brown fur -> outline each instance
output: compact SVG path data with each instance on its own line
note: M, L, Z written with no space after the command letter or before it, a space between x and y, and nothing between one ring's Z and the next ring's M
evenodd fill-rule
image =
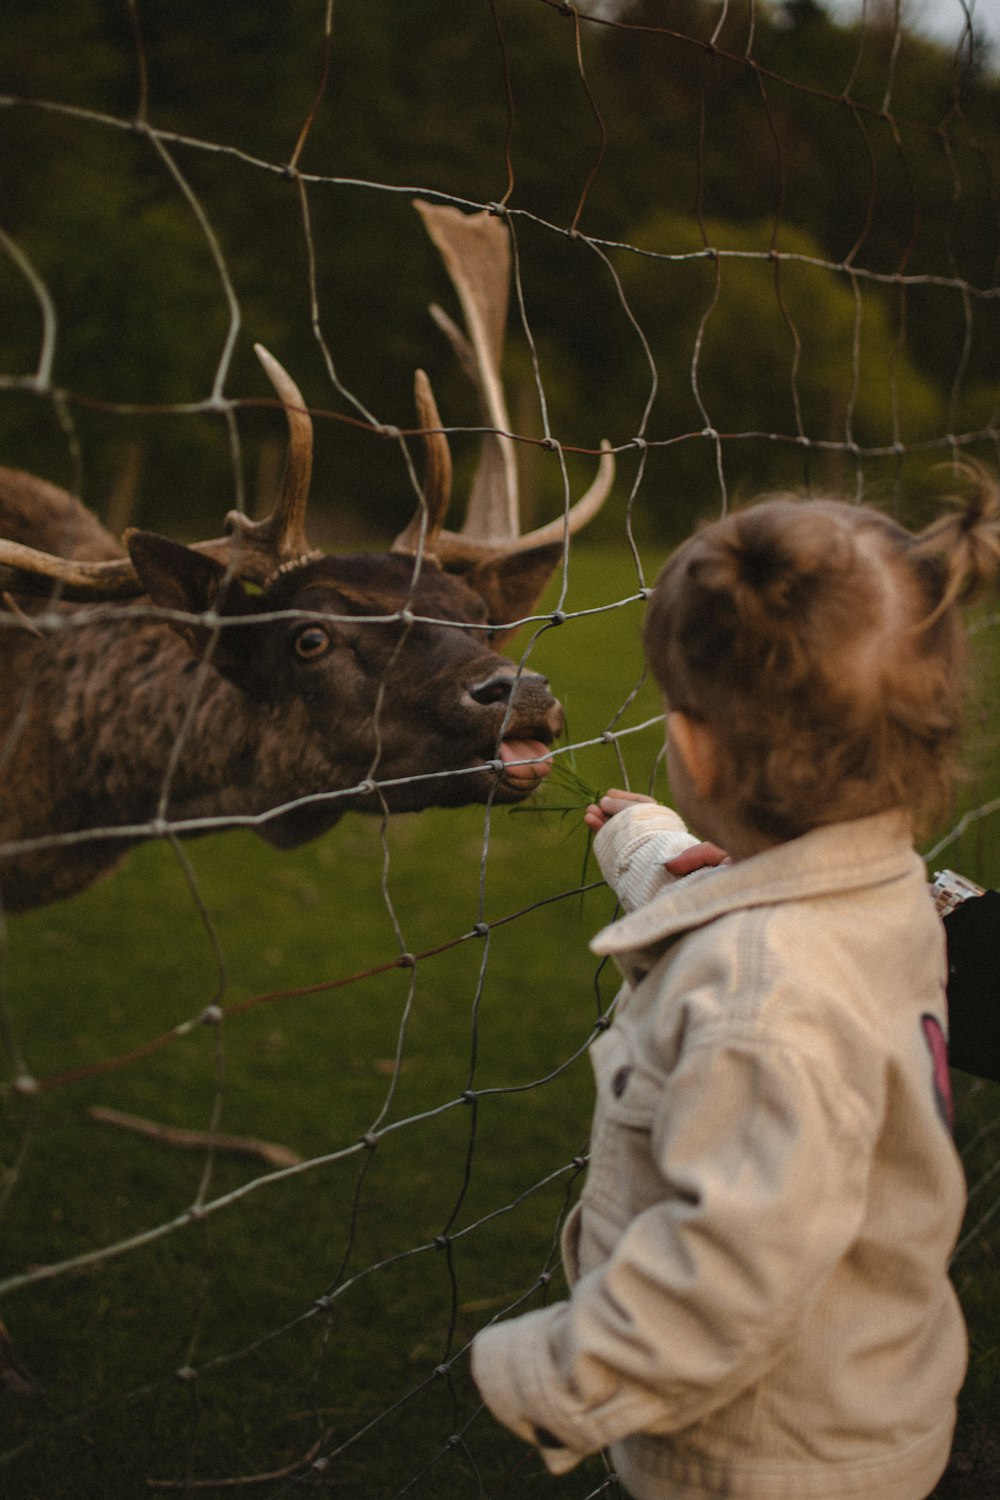
M287 848L325 832L349 809L398 811L525 796L525 789L491 767L501 737L553 740L563 716L543 677L518 670L490 647L488 631L460 627L507 624L523 613L527 596L558 555L557 548L494 561L458 579L425 560L415 583L413 558L393 554L329 557L284 573L260 595L228 582L220 566L178 545L140 532L129 547L148 594L143 607L50 605L19 597L0 629L4 689L0 706L0 891L8 911L69 897L115 866L126 848L148 836L165 797L165 818L190 833L193 820L262 818L278 807L287 809L255 825L262 838ZM120 556L121 550L90 513L66 492L17 471L0 469L0 533L41 549L87 560ZM149 615L149 605L195 615L217 608L225 623L216 631L201 621L171 621ZM299 659L295 642L309 626L325 630L328 646L311 659ZM3 846L66 834L69 840L20 851ZM417 618L378 624L363 617L405 611ZM380 793L356 789L370 778L382 784ZM45 622L55 611L59 629Z
M720 749L723 794L732 812L766 836L788 839L819 825L903 806L922 827L946 808L958 770L965 683L964 633L956 603L994 589L1000 566L1000 495L991 475L969 469L971 491L949 516L916 536L872 508L831 500L767 499L701 528L667 561L652 596L645 629L647 660L670 705L710 724Z

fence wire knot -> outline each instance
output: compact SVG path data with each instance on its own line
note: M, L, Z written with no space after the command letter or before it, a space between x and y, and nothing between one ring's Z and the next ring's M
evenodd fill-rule
M600 881L590 881L593 850L590 833L580 828L600 772L609 759L618 765L622 786L662 783L662 706L658 698L646 723L635 723L653 697L638 650L631 657L619 644L654 593L649 562L661 545L673 546L693 523L695 508L719 499L724 513L731 497L776 482L818 491L847 475L858 499L890 484L901 505L908 506L911 476L927 458L951 462L1000 442L1000 416L978 394L997 378L997 350L990 334L1000 305L1000 276L973 239L968 267L953 264L952 236L973 227L970 206L989 208L978 177L990 178L1000 130L973 147L952 127L952 113L903 118L893 101L895 54L881 111L872 60L880 47L861 55L842 93L839 67L819 86L783 75L780 60L792 55L783 27L771 14L782 7L759 6L759 18L750 10L745 56L733 45L743 24L735 15L710 38L677 20L678 30L633 25L624 0L543 0L546 47L552 37L570 62L576 40L578 102L589 104L596 130L563 131L550 167L559 175L545 190L531 178L531 208L519 200L530 177L514 181L534 132L534 102L516 86L524 61L521 25L506 24L509 7L490 5L502 67L491 74L506 96L484 101L491 140L477 145L477 121L451 119L448 124L463 150L470 147L458 194L398 175L375 130L351 168L358 176L334 176L320 169L336 128L328 94L346 76L347 52L338 57L334 43L334 0L313 8L327 13L323 74L290 159L282 148L259 155L239 136L253 124L254 88L230 89L241 131L216 140L181 117L209 48L222 43L222 25L170 38L165 57L153 58L159 27L143 39L140 0L129 0L140 101L101 111L0 91L0 115L18 106L18 152L38 188L13 206L20 224L0 228L0 261L17 272L34 303L0 350L0 399L44 404L70 457L76 495L88 468L86 448L116 446L111 420L125 423L121 437L147 430L150 462L146 465L157 490L168 490L166 472L157 474L160 439L156 433L162 418L181 425L208 420L228 436L236 515L282 484L289 497L299 481L280 480L274 434L249 430L257 408L276 405L242 393L241 354L247 308L242 283L225 245L256 226L258 201L238 202L235 172L241 187L257 178L268 215L272 194L289 220L274 224L275 263L282 274L270 279L278 292L294 291L286 316L254 295L253 318L285 328L290 348L309 363L304 349L318 346L338 410L318 386L313 401L286 395L276 403L299 432L318 419L338 423L389 463L404 465L417 499L418 557L396 552L391 579L405 579L409 586L359 593L357 629L387 635L394 649L391 673L382 650L373 653L371 670L359 657L351 674L364 673L373 693L366 694L355 711L361 749L344 759L344 780L365 775L353 788L311 772L293 796L275 795L264 771L250 784L252 744L227 721L221 740L238 742L240 776L248 777L237 808L227 800L202 817L208 794L190 803L182 796L182 782L214 777L212 756L195 755L202 716L243 699L235 678L223 681L240 641L272 629L272 622L341 619L331 608L305 608L295 575L309 561L325 555L297 547L276 564L265 587L246 579L255 619L238 609L216 580L208 592L183 595L184 609L152 602L121 607L121 619L142 632L169 626L169 652L135 660L148 672L151 694L160 666L207 635L209 648L184 664L190 713L176 733L173 757L163 771L158 799L138 804L150 814L135 826L118 824L118 805L109 826L89 826L27 842L66 844L66 857L101 841L124 846L134 837L161 839L156 856L174 856L187 872L188 891L216 955L215 979L195 979L180 1012L174 1006L182 984L167 952L162 1008L147 1039L122 1039L115 1000L93 1010L85 1025L70 1011L59 1039L72 1053L55 1073L46 1036L44 1055L17 1047L7 1000L7 946L27 944L16 973L29 972L31 953L51 939L62 948L63 933L18 926L8 934L0 909L0 1043L8 1057L6 1090L12 1123L24 1132L19 1154L0 1163L0 1205L6 1238L20 1210L10 1191L20 1187L36 1137L56 1169L72 1184L76 1202L100 1201L92 1223L59 1224L59 1240L67 1236L59 1264L32 1255L27 1245L7 1248L17 1274L5 1275L0 1290L35 1283L60 1290L51 1314L65 1317L71 1335L88 1323L87 1339L69 1338L82 1354L74 1410L60 1402L59 1424L40 1419L35 1435L19 1430L0 1440L0 1470L31 1446L51 1442L50 1425L70 1431L112 1406L107 1392L95 1405L89 1344L118 1331L112 1309L118 1278L108 1275L99 1299L111 1315L92 1318L87 1308L97 1282L79 1274L120 1256L138 1260L132 1281L121 1278L123 1320L142 1316L168 1326L142 1367L114 1397L120 1405L170 1398L196 1407L190 1433L176 1438L180 1480L148 1481L149 1488L213 1492L223 1484L242 1493L275 1483L282 1493L349 1483L341 1474L364 1473L363 1487L375 1500L378 1483L393 1469L414 1465L410 1477L394 1472L391 1494L415 1492L444 1456L472 1476L482 1494L513 1493L521 1460L498 1480L489 1471L493 1444L459 1410L458 1391L434 1383L465 1378L474 1331L502 1316L498 1309L550 1302L560 1294L558 1234L582 1185L588 1157L584 1098L545 1093L555 1079L572 1081L588 1050L615 1023L605 958L596 965L585 950L579 955L581 984L568 951L578 939L556 920L564 902L577 906L580 920ZM122 284L99 306L93 321L109 322L135 305L123 292L131 286L131 250L149 246L151 285L164 293L162 308L143 332L150 401L108 400L89 389L63 387L79 334L65 312L76 257L91 247L68 242L45 256L44 278L7 229L24 230L24 245L40 244L62 207L56 193L43 196L48 156L63 169L61 149L53 151L46 126L40 139L44 156L24 149L33 116L75 122L85 133L102 132L117 144L106 156L123 177L118 191L95 194L93 219L105 212L110 242L125 233L129 264L111 257L112 273ZM414 193L440 247L464 316L486 329L485 343L498 345L481 362L478 346L439 306L431 310L478 393L467 426L461 405L440 415L427 395L399 407L390 361L410 345L409 312L402 306L415 290L422 323L424 255L392 241L399 192ZM42 1109L42 1096L127 1068L138 1073L174 1046L175 1074L135 1079L136 1106L171 1080L183 1094L161 1090L170 1110L190 1107L197 1130L127 1116L122 1112L88 1109L88 1119L119 1114L117 1123L161 1145L201 1154L200 1171L176 1178L168 1167L162 1184L131 1153L90 1151L93 1185L78 1182L59 1157L72 1127L68 1110ZM181 840L245 825L237 837L264 832L291 849L315 803L328 827L351 806L367 814L381 841L370 846L348 826L310 863L277 875L281 906L257 905L253 861L225 876L239 880L240 904L233 912L233 932L215 920L216 895L206 902L193 868L181 857ZM531 642L522 651L502 702L477 703L487 718L456 766L437 748L449 725L436 725L428 680L421 682L415 660L421 634L436 632L485 650L520 628ZM629 87L620 87L631 45L646 48L650 33L697 53L704 73L704 88L668 78L664 69L664 94L678 81L670 112L690 109L682 130L666 144L671 169L686 162L686 206L665 199L655 131L645 131L634 171L627 174L631 190L610 196L609 170L628 152ZM757 105L740 112L747 125L746 149L771 155L766 173L768 233L713 209L710 190L730 139L743 152L743 132L716 118L708 78L726 79L735 66L757 85ZM207 1418L222 1392L222 1374L234 1412L221 1414L223 1423L239 1422L236 1405L262 1385L261 1411L268 1402L287 1427L270 1420L276 1454L254 1464L265 1472L215 1481L193 1476L204 1458L206 1468L222 1466L223 1445L212 1446ZM455 486L476 494L473 512L496 486L514 503L518 481L528 510L565 504L523 551L506 552L523 534L516 502L505 520L500 552L467 509L461 533L446 528L452 465L448 444L456 439ZM44 636L45 649L61 647L84 620L71 596L39 592L30 612L21 609L11 588L10 563L0 567L0 622L19 647L40 648L29 635ZM528 728L533 695L541 695L533 652L550 653L553 692L569 701L558 656L622 691L618 707L585 696L581 686L557 747ZM835 165L811 207L793 176L800 148L810 140L805 117L826 109L860 146L856 185ZM329 319L337 328L337 342L348 343L369 321L360 294L371 300L372 282L400 263L399 286L373 287L384 306L386 327L374 330L371 388L379 394L370 410L336 373L322 325ZM904 238L897 257L886 253L897 231L881 219L882 183L897 152L901 187L917 206L929 229L920 229L920 266L912 265ZM502 591L516 607L501 615L491 598L489 608L437 618L438 571L466 580L473 592ZM962 1149L973 1166L970 1199L990 1187L996 1201L998 1109ZM196 267L213 264L219 308L211 317L220 334L228 305L228 335L221 341L214 375L204 369L197 329L203 298L211 289ZM533 827L548 828L556 815L586 843L569 868L557 850L551 870L541 837L533 842L532 820L498 818L503 810L542 813ZM602 538L578 547L575 513L593 515L612 488L612 459L631 474L615 520L612 504L601 520ZM564 591L505 593L516 568L540 567L550 552L561 555ZM257 992L233 1001L228 988L251 977L228 963L229 945L243 944L235 924L248 931L251 956L267 965ZM960 79L952 57L941 56L950 99L968 91L975 108L1000 101L1000 79L982 86L969 69ZM995 1255L1000 1200L984 1205L966 1228L955 1256L993 1233L983 1251ZM504 323L514 320L519 338L513 403L503 399L499 342ZM543 1035L533 1036L523 1017L552 984L580 1001L552 1009ZM377 517L360 500L365 478L361 453L342 487L355 493L351 512L374 534ZM844 223L858 219L854 247L845 256L840 232L820 232L829 204L842 202ZM374 198L385 206L373 216L345 212L336 216L320 205L330 188L344 201ZM436 138L448 117L419 110L408 117L417 148ZM311 1361L305 1381L284 1380L279 1346L304 1333L303 1346L292 1354L292 1361ZM85 997L82 953L66 950L67 975L60 982L73 1003ZM498 201L483 201L502 182L493 178L505 105L507 193ZM46 1206L21 1213L25 1234L49 1234L57 1215ZM406 755L393 750L397 710L417 704ZM456 57L466 45L463 20L441 23L444 56ZM294 1020L256 1028L244 1015L280 1001ZM147 123L146 47L164 112L160 124ZM411 806L428 808L441 865L429 863L430 830L412 833ZM767 98L772 80L807 107L777 116ZM174 292L190 303L191 339L171 327ZM508 970L519 972L520 1005L493 1002L493 989L507 984ZM99 69L87 57L66 60L80 74L79 88L99 87ZM471 277L470 265L502 250L485 292ZM585 505L575 499L576 466L599 469ZM616 632L595 648L586 639L590 615L606 619ZM93 983L117 990L116 954L95 966ZM147 1297L145 1246L168 1246ZM172 70L190 52L193 75L171 103ZM236 1134L222 1128L232 1100L255 1133ZM565 214L566 194L583 168L588 174L573 217ZM191 372L172 368L176 344L178 357L190 345L198 382L187 392ZM587 231L586 206L595 181L603 195L596 227ZM339 218L346 251L328 258L324 240ZM554 773L545 788L525 767L549 746L544 773ZM935 9L964 11L971 56L971 0L945 0ZM617 31L613 66L589 38ZM281 727L255 697L246 722ZM377 1479L363 1444L378 1444L388 1459ZM69 5L59 31L70 41L77 23L72 17L89 7ZM21 1379L15 1368L4 1369L3 1325L0 1324L0 1386ZM433 27L423 29L420 64L436 55ZM649 50L634 54L638 80L657 64ZM283 89L293 79L292 58L274 57ZM318 940L299 943L294 923L313 921ZM656 737L649 755L641 744L634 760L630 737L639 732ZM316 46L315 27L293 29L297 46ZM133 223L119 224L117 209L147 203ZM198 578L214 577L216 553L202 554ZM281 760L289 759L303 735L282 735ZM462 456L457 444L481 445L487 460L480 473L478 453ZM405 1452L414 1434L432 1444L432 1453ZM958 298L951 327L942 327L945 298ZM410 1418L412 1398L427 1400L434 1412ZM461 986L475 981L472 1002L461 1017ZM592 1493L610 1492L617 1482L609 1468ZM967 817L1000 816L1000 798ZM347 317L335 317L330 277L337 277L337 307L347 306ZM246 288L255 285L255 261L246 249ZM316 1427L306 1439L289 1425L304 1418ZM141 885L143 901L155 907L159 886ZM265 16L266 0L249 0L246 15ZM132 481L124 464L118 487L123 504ZM147 1228L131 1223L148 1207L138 1194L150 1192ZM253 467L258 470L258 497L244 494ZM360 935L364 958L357 958L344 936ZM118 38L122 18L100 25L108 37ZM36 200L46 208L41 227L29 221ZM951 196L931 203L938 175ZM562 113L540 137L551 148ZM378 113L378 89L357 94ZM468 910L491 910L494 916L468 924ZM281 1277L278 1253L292 1258L295 1269ZM303 957L320 967L300 977L295 968ZM264 596L295 601L273 613ZM392 122L405 120L402 101L392 100ZM397 29L389 26L378 40L378 57ZM95 362L98 384L119 385ZM366 1352L374 1362L370 1378L358 1369ZM232 40L250 39L245 15ZM470 817L480 822L458 822L467 791ZM468 951L468 938L484 939L483 954ZM343 350L349 363L368 354L364 348ZM252 1210L257 1201L279 1200L270 1212ZM292 468L308 491L304 459ZM935 354L936 325L941 320L943 353ZM217 234L211 198L221 191ZM621 122L602 118L605 109L623 110ZM978 619L974 629L1000 625L1000 618ZM227 534L239 536L243 522L226 521ZM270 1140L270 1125L280 1119L281 1141ZM435 1233L429 1225L442 1220L456 1229ZM551 627L569 626L558 639L544 637ZM424 465L416 463L416 444L427 445ZM946 219L963 198L963 220ZM161 245L149 236L159 226L168 231ZM253 1266L244 1286L236 1284L244 1265ZM243 1101L263 1110L259 1126ZM165 394L190 394L191 401L166 401ZM572 18L575 26L560 29L554 17ZM103 605L89 624L106 625ZM4 846L3 894L10 895ZM6 756L18 737L0 738ZM353 1132L364 1118L374 1123L356 1137ZM963 823L943 843L965 837ZM67 199L71 221L78 206L74 194ZM60 7L35 7L45 35L44 11ZM189 179L187 163L205 159ZM55 359L57 346L67 345L67 359ZM457 745L465 720L448 737ZM77 1294L86 1299L78 1311L69 1299ZM237 43L231 60L240 62L245 53ZM309 672L304 654L293 671ZM900 81L914 64L900 61ZM444 1260L426 1256L426 1250L445 1251ZM396 969L411 971L403 982L394 978ZM177 285L165 274L175 261ZM391 1318L391 1347L382 1337ZM186 1350L181 1366L174 1365L180 1347ZM276 412L266 412L264 423L276 423ZM506 1252L516 1238L516 1262ZM42 1026L40 1006L30 1024ZM90 159L103 170L103 152ZM215 1097L206 1101L206 1075ZM141 940L128 945L145 956ZM324 1284L328 1291L316 1296L312 1288Z

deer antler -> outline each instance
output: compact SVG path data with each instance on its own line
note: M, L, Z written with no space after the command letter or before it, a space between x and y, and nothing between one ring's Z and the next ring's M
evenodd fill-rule
M393 545L394 552L416 552L424 507L428 516L423 533L425 550L443 565L470 565L501 552L519 551L556 542L579 531L602 506L612 486L615 466L610 444L604 443L595 482L565 515L525 535L520 534L517 470L500 370L508 307L510 272L510 242L503 220L487 211L468 215L455 208L413 200L429 234L439 251L462 306L468 337L440 307L432 304L431 315L448 338L459 362L478 392L484 425L479 461L460 533L445 530L442 523L450 495L450 458L444 463L439 450L448 450L443 432L427 432L428 461L422 508ZM440 429L441 423L425 375L426 393L416 399L422 427ZM447 489L437 489L441 472L448 472Z
M226 536L193 544L193 549L227 565L234 563L234 572L244 579L264 585L277 574L321 553L311 550L303 528L311 478L313 438L312 422L298 387L284 369L261 345L253 346L285 409L289 432L289 447L283 486L272 514L255 522L239 511L231 511L226 518ZM0 538L0 587L18 593L49 595L55 591L66 600L98 601L135 597L144 589L128 557L95 562L68 559Z
M424 371L418 369L415 376L415 398L419 423L424 430L427 461L422 504L405 530L396 538L392 551L415 555L422 545L427 554L436 555L443 522L451 495L452 469L450 447L441 428L441 421L428 377Z
M93 562L65 559L7 539L0 539L0 585L7 592L48 596L57 590L61 597L70 600L105 600L132 597L143 591L130 559L124 558Z
M245 579L266 585L275 575L323 554L309 546L304 527L311 482L313 447L312 421L298 387L277 360L261 344L254 344L254 350L284 406L289 430L289 446L282 489L272 513L261 521L252 521L240 511L229 511L225 523L228 536L218 541L196 544L196 549L228 562L235 547L236 572Z
M518 484L514 442L505 435L511 428L500 373L508 310L511 259L509 235L503 220L486 212L470 215L447 205L431 205L417 200L415 204L429 234L438 249L459 298L468 339L440 307L432 305L431 314L448 337L463 369L477 390L484 424L490 430L482 437L480 459L466 511L462 534L488 541L515 541L519 534Z

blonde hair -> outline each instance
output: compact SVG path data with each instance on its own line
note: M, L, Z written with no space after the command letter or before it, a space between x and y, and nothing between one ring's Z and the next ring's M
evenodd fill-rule
M669 705L707 722L715 734L721 758L720 788L729 808L767 836L788 839L817 826L899 807L908 809L921 826L946 808L956 779L964 701L965 643L959 607L984 593L1000 577L1000 490L989 472L968 464L961 471L968 487L939 519L916 536L876 509L830 499L768 498L699 529L665 564L651 597L645 628L646 655Z

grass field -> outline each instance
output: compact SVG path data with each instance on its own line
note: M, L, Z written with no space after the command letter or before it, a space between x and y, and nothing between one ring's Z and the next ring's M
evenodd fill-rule
M0 1314L38 1388L29 1395L0 1382L0 1493L25 1500L102 1500L153 1494L290 1494L315 1483L348 1500L553 1495L582 1500L607 1486L599 1458L559 1482L478 1408L463 1351L489 1318L560 1292L555 1243L563 1211L576 1190L593 1100L585 1045L616 984L587 951L587 938L613 914L609 892L597 887L578 810L585 792L621 781L623 757L636 788L648 789L661 742L656 727L601 743L602 732L648 721L657 709L649 686L617 717L640 675L637 602L547 630L530 653L566 705L575 754L564 754L539 803L578 811L441 810L380 823L351 815L323 841L280 855L244 832L185 845L192 878L168 844L143 847L115 877L72 901L8 923L4 998L16 1044L36 1079L87 1074L31 1097L6 1092L3 1115L6 1179L0 1272L11 1277L175 1226L132 1246L9 1291ZM966 1247L955 1268L973 1333L965 1420L978 1431L1000 1405L1000 1217ZM304 1165L284 1171L231 1153L173 1149L92 1121L90 1107L111 1107L176 1127L249 1136L291 1149ZM636 591L626 553L575 551L566 611L610 604ZM958 1078L960 1136L975 1183L995 1160L1000 1090ZM1000 862L990 851L992 822L976 823L946 858L971 875L1000 883ZM179 1027L174 1039L117 1069L92 1070ZM995 1181L976 1194L969 1223L976 1225L999 1195ZM223 1023L185 1025L213 1004L227 1012ZM966 792L971 805L992 793L980 782ZM392 966L401 953L417 955L415 966Z

